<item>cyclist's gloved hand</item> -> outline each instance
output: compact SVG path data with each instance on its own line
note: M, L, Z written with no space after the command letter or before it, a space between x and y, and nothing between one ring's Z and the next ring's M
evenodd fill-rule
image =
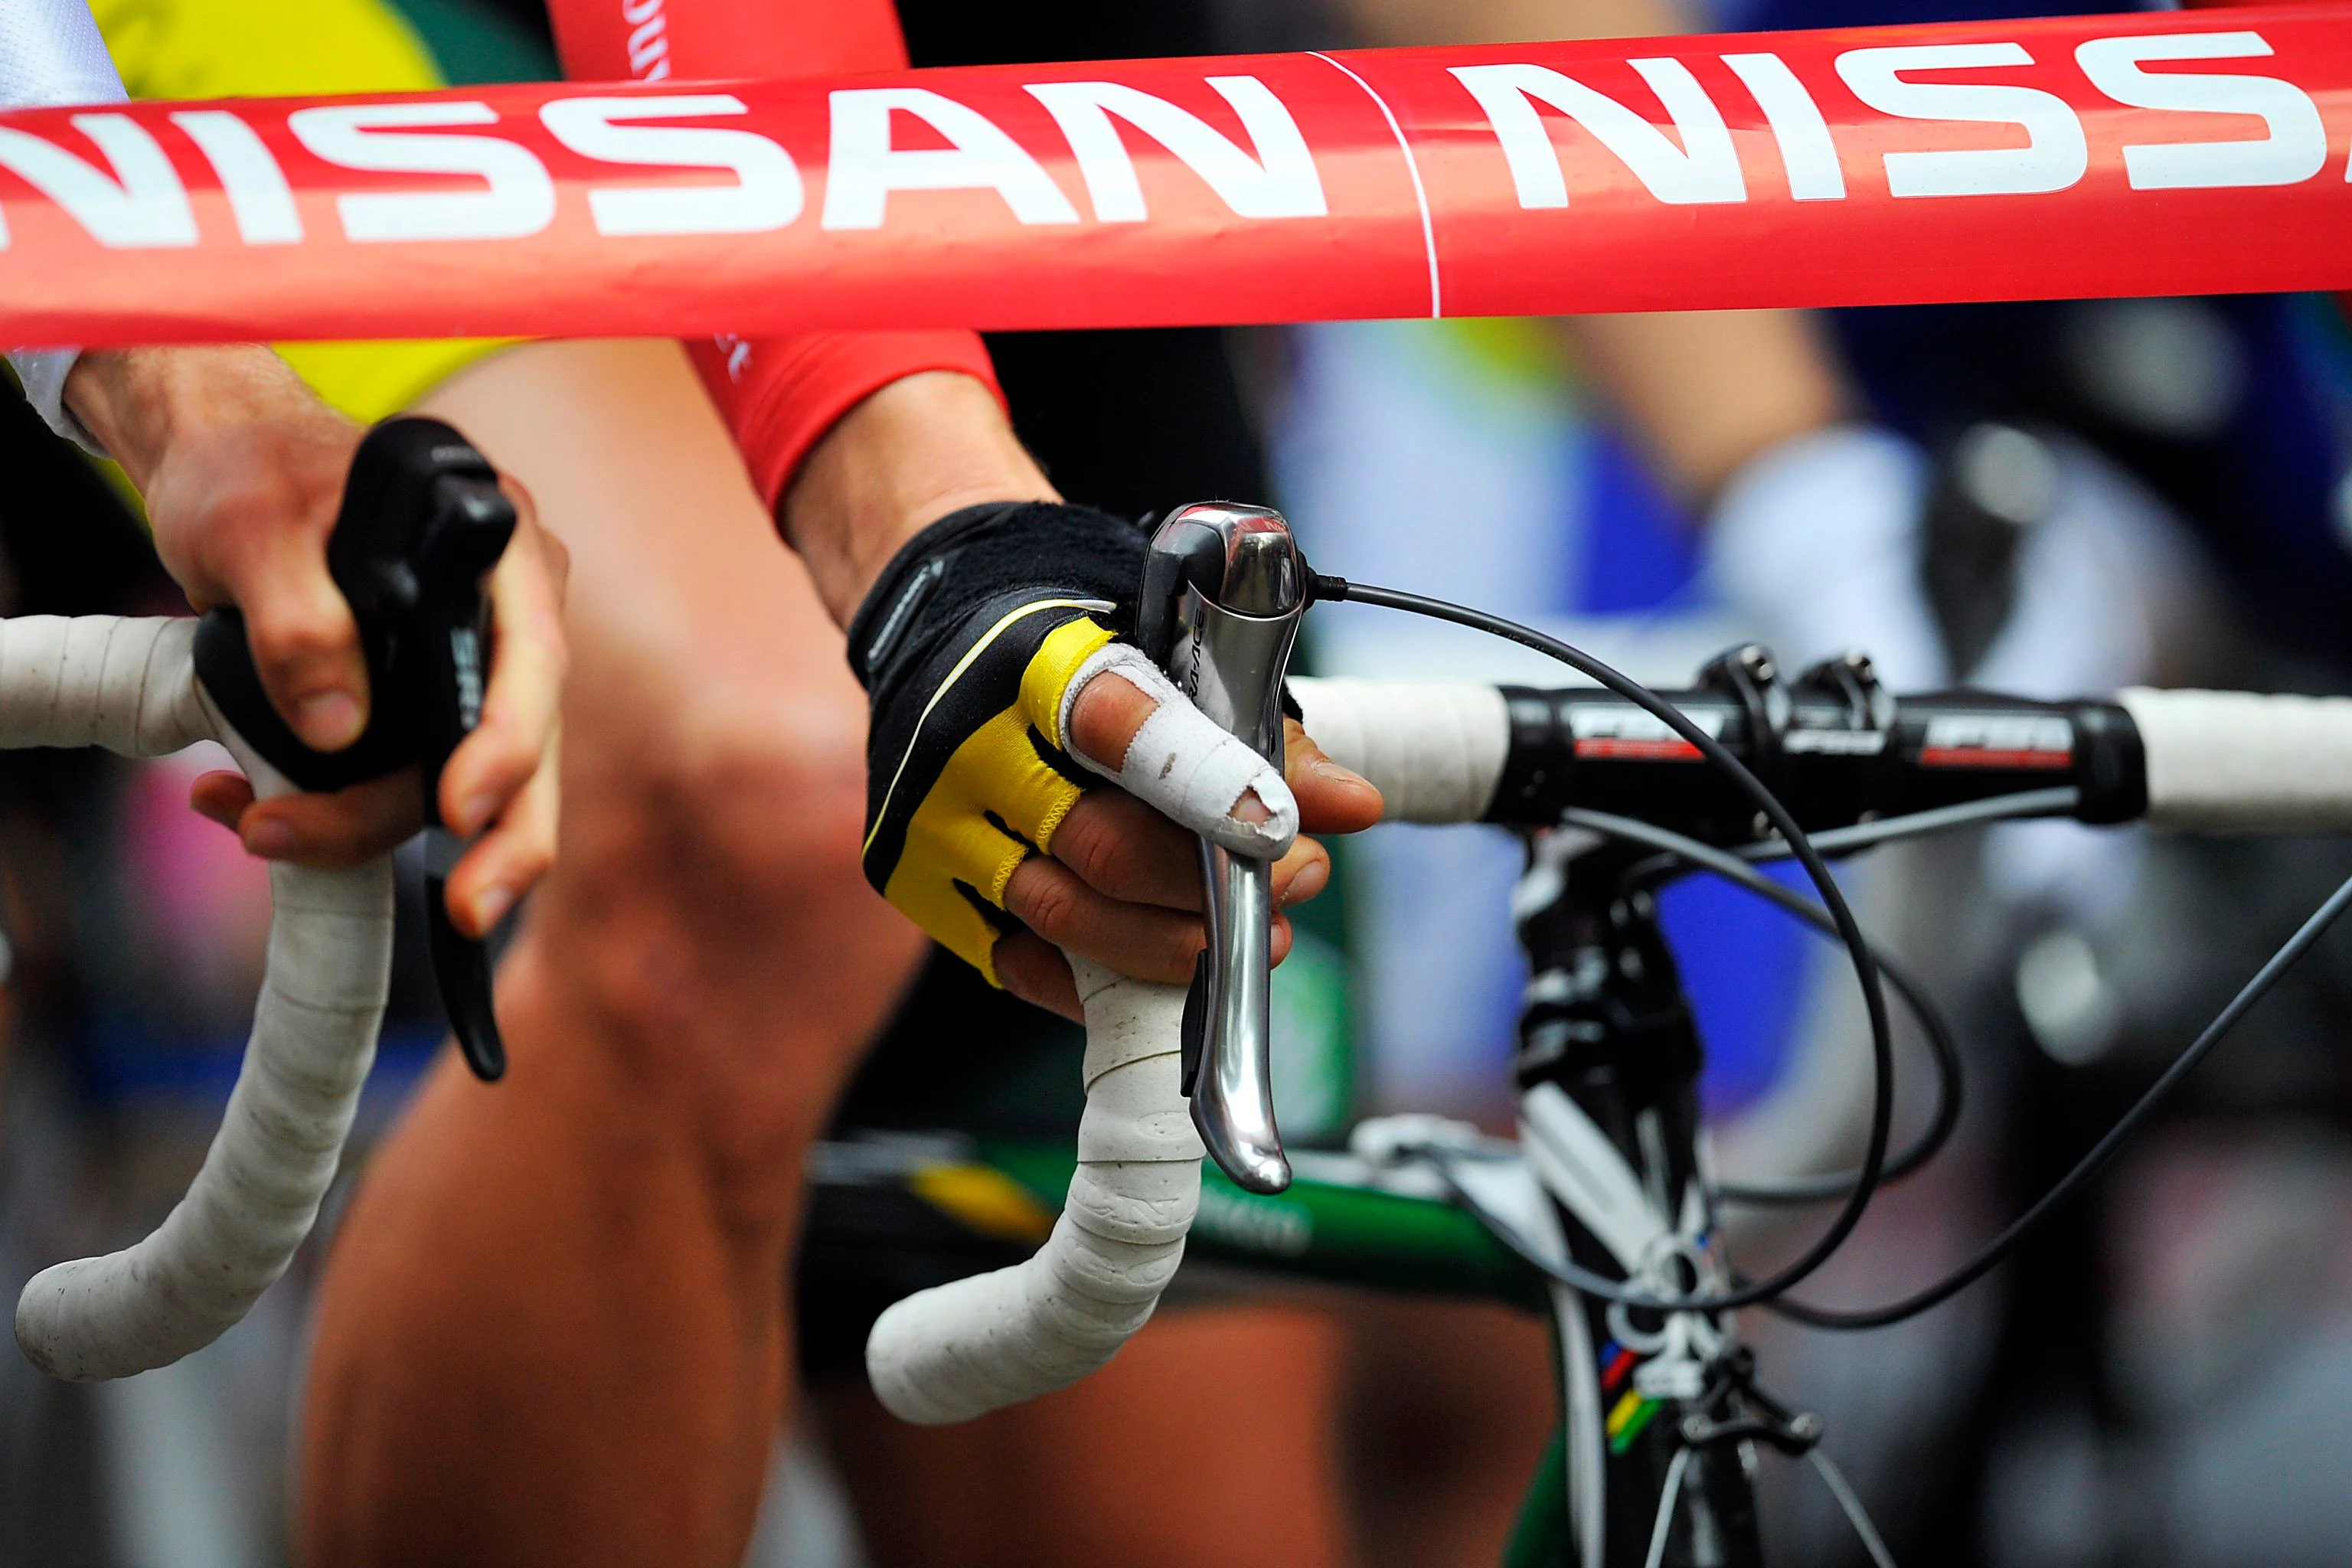
M1196 710L1125 637L1131 629L1147 545L1136 526L1092 509L1051 502L1004 502L964 509L930 526L902 548L877 579L848 627L850 658L871 700L868 808L863 861L868 880L926 931L999 984L1000 940L1021 930L1150 979L1182 979L1200 944L1198 863L1180 828L1204 835L1234 852L1271 858L1291 852L1301 822L1297 801L1276 770ZM1107 679L1120 688L1112 707L1141 722L1096 728L1126 740L1118 755L1090 755L1070 738L1079 699ZM1111 797L1072 823L1093 774L1115 781L1166 821Z
M1755 630L1790 673L1857 647L1870 653L1881 679L1895 691L1935 689L1949 684L1950 670L1942 635L1922 583L1923 520L1934 472L1928 457L1906 438L1883 428L1837 426L1784 441L1748 462L1722 489L1708 523L1706 569L1722 597L1755 622Z

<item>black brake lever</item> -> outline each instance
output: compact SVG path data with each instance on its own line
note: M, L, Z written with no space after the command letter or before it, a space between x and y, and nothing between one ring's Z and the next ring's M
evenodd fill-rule
M517 520L490 465L454 428L430 418L400 418L375 426L357 449L328 552L330 572L359 623L373 700L369 726L354 744L332 754L314 752L297 738L269 703L253 666L242 616L231 606L206 613L194 649L197 674L222 713L267 761L305 790L338 790L418 763L424 792L428 945L441 1000L467 1065L485 1082L503 1077L507 1060L492 1007L490 964L485 944L459 934L447 914L445 879L465 846L442 823L437 801L441 773L457 744L479 723L488 665L488 608L481 584L511 537Z

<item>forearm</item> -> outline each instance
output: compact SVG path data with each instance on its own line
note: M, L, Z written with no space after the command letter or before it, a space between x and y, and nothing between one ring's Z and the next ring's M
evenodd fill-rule
M332 416L287 364L267 347L247 344L91 351L79 356L64 385L65 403L123 468L136 488L146 492L175 441L299 417L295 428L310 426L339 434L348 424Z
M1784 441L1851 417L1858 404L1812 317L1790 310L1656 313L1567 318L1560 324L1604 394L1622 414L1675 489L1703 506L1748 462Z
M992 389L970 375L928 371L902 378L857 404L812 450L777 509L783 532L806 563L827 609L837 622L845 625L877 575L902 544L927 525L966 506L998 500L1059 500L1053 487L1019 442Z

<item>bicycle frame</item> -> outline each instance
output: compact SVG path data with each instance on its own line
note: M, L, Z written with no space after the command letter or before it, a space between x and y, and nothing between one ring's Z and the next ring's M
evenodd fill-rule
M1536 865L1557 871L1557 896L1522 917L1519 931L1533 973L1520 1024L1519 1089L1531 1121L1538 1091L1565 1095L1631 1169L1654 1211L1681 1222L1631 1258L1625 1242L1575 1223L1565 1226L1570 1255L1586 1268L1650 1284L1657 1294L1708 1293L1730 1283L1713 1239L1716 1221L1700 1177L1697 1081L1704 1054L1677 971L1647 894L1622 892L1622 874L1643 852L1613 844L1583 847L1558 838L1538 848ZM1514 1568L1547 1563L1690 1563L1761 1568L1753 1485L1756 1454L1742 1388L1721 1384L1716 1370L1734 1342L1728 1315L1643 1312L1555 1287L1553 1321L1564 1396L1562 1428L1539 1468L1507 1561ZM1686 1414L1679 1423L1654 1419L1679 1401Z

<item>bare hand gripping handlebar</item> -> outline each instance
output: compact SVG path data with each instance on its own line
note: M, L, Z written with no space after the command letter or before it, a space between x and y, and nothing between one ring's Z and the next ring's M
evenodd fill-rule
M317 752L298 740L269 704L252 665L242 616L233 606L209 612L195 634L195 673L229 723L299 789L334 791L418 763L425 779L428 941L440 998L468 1066L483 1081L497 1081L506 1068L492 1007L488 960L483 944L458 934L447 913L444 880L465 847L441 823L436 782L454 750L479 722L488 664L487 610L480 584L510 540L517 519L491 466L449 426L425 418L404 418L377 426L356 452L341 513L328 547L330 572L358 619L373 698L369 728L352 746L334 753Z
M215 611L203 620L29 617L0 622L0 747L98 745L128 756L163 756L205 738L221 741L263 795L354 783L423 759L428 810L446 755L479 716L483 616L478 579L501 552L514 524L488 465L447 426L409 419L378 427L360 447L330 552L331 567L360 619L375 705L369 730L350 750L325 757L299 745L262 696L236 611ZM209 1342L239 1319L291 1261L332 1178L373 1057L391 970L393 881L388 857L351 870L272 866L273 918L267 966L249 1044L224 1121L188 1193L152 1235L121 1252L55 1265L27 1283L17 1307L16 1331L27 1358L53 1375L78 1381L114 1378L167 1364ZM504 1064L489 1007L488 959L447 924L436 878L432 898L435 966L470 1064L489 1078Z

